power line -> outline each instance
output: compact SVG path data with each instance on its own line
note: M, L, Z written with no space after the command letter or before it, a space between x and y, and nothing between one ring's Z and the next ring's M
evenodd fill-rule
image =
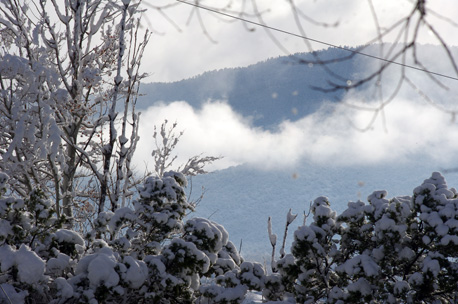
M335 45L330 43L304 36L264 24L248 20L243 18L219 11L215 9L203 6L195 3L191 3L183 0L176 0L176 1L202 9L218 14L231 18L239 20L247 23L266 28L270 30L293 36L299 38L305 39L313 42L332 47L347 51L356 54L364 56L382 61L396 65L416 70L438 76L454 80L458 80L458 78L421 68L410 65L403 63L401 63L380 57L361 52L340 46Z

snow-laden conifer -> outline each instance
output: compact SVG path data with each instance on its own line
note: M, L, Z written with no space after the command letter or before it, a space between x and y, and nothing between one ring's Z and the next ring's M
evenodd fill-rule
M320 197L315 200L311 208L314 220L311 224L299 227L295 232L290 254L276 261L278 272L265 277L263 294L267 299L274 300L292 299L307 303L454 303L458 296L458 265L456 259L458 232L456 223L458 219L457 192L453 187L449 189L442 174L435 172L418 187L413 190L413 195L397 197L389 199L386 191L374 191L368 198L368 202L349 202L347 209L338 216L330 208L330 204L326 198Z

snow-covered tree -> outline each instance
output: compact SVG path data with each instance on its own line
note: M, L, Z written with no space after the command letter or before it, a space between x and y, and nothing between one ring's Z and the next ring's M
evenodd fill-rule
M191 303L198 301L221 299L218 303L240 303L249 289L261 290L264 268L258 263L243 262L224 227L207 219L192 218L185 222L185 211L191 207L184 193L185 176L177 172L166 172L163 177L148 178L140 191L140 197L133 205L133 209L127 207L101 213L94 223L95 230L83 236L78 233L61 227L50 202L40 193L33 193L25 199L16 199L10 196L3 196L7 189L8 176L0 172L0 228L0 268L2 293L0 299L5 299L5 294L15 303L35 302L40 303ZM228 278L234 279L229 287Z
M368 205L361 201L348 203L348 207L339 217L331 210L328 200L323 197L317 198L312 206L313 222L298 228L294 234L294 241L291 248L291 253L275 262L279 272L270 275L265 278L265 288L263 292L267 299L276 300L287 299L309 303L455 303L458 298L458 262L457 258L458 234L458 192L453 188L449 189L443 176L436 172L419 187L414 189L413 195L386 199L387 191L376 191L368 197Z
M388 199L386 191L376 191L368 197L368 203L350 202L347 209L339 216L330 208L330 202L324 197L317 198L311 206L312 222L301 226L295 231L291 252L274 261L274 272L267 275L261 264L243 261L222 226L207 219L197 218L185 219L185 211L191 207L184 193L186 178L181 172L166 172L163 177L149 177L140 189L139 199L130 207L100 213L94 224L94 230L83 237L78 233L61 227L61 220L57 218L51 203L40 191L34 191L24 199L8 196L8 176L0 172L0 245L1 299L7 298L12 303L31 301L38 303L241 303L249 290L260 290L267 301L286 303L455 303L458 298L458 264L457 260L458 238L458 192L453 188L449 189L440 173L435 173L420 186L414 189L413 195ZM286 228L296 217L288 212Z
M147 30L142 34L140 30L141 2L106 0L32 1L22 4L16 1L8 0L0 3L0 105L0 170L9 175L10 190L22 197L27 197L31 191L38 189L51 201L58 217L65 217L68 221L67 225L78 225L77 229L85 231L92 229L86 220L108 210L113 212L131 202L137 185L143 181L144 172L134 172L131 163L137 144L140 113L136 112L135 108L140 81L146 76L140 72L141 59L150 35ZM175 135L175 123L169 130L166 121L158 132L154 131L156 146L153 151L156 173L160 176L170 169L174 159L170 156L181 135ZM194 156L179 169L188 176L205 173L204 166L218 158L205 156Z
M11 190L25 198L32 190L40 188L48 198L52 198L57 215L72 218L74 214L105 211L107 198L113 211L131 195L132 177L130 162L138 139L137 130L139 115L134 111L139 82L144 76L139 71L140 63L149 34L141 38L138 29L138 4L130 1L93 0L49 1L32 1L21 4L17 1L7 0L0 3L1 40L0 57L0 169L11 177L10 182Z

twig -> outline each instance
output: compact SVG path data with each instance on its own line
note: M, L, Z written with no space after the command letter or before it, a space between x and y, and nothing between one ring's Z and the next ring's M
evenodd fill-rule
M0 287L3 292L5 295L9 303L10 304L12 304L12 302L8 295L4 289L1 283L0 286Z

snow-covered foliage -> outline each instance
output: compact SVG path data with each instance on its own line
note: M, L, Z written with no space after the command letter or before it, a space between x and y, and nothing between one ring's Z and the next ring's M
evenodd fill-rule
M436 172L419 187L414 189L412 196L396 197L388 200L386 191L375 191L368 198L368 204L361 201L348 203L348 207L339 217L331 209L326 197L318 197L311 207L313 223L298 228L295 233L291 253L276 262L278 272L267 276L263 293L268 300L288 300L307 303L455 303L458 296L458 262L457 258L458 240L458 195L454 188L449 189L442 175Z
M347 209L339 216L332 210L327 197L318 197L311 206L312 223L300 226L294 233L294 241L289 254L281 254L269 275L261 264L242 260L224 227L208 219L196 218L185 219L186 213L192 209L184 192L186 178L179 172L166 172L163 177L149 177L139 189L139 198L132 206L118 209L114 212L102 212L94 222L93 230L84 236L76 232L62 227L49 202L40 191L34 191L27 197L19 199L3 194L0 198L0 219L1 227L0 252L1 290L0 299L17 303L159 303L242 303L249 291L258 291L270 303L453 303L458 295L458 194L454 188L449 189L440 173L435 173L420 186L414 189L413 195L388 199L386 191L376 191L368 197L368 203L350 202ZM286 228L294 221L295 216L288 212ZM2 184L7 185L8 175L0 173ZM269 224L270 242L273 233ZM3 185L3 193L8 193L7 187Z
M187 180L182 173L175 172L165 172L163 177L149 177L139 191L139 199L133 203L133 210L127 207L111 212L104 212L95 220L94 229L83 237L77 232L59 227L61 223L53 211L51 203L43 199L43 194L38 191L23 199L0 196L0 220L2 226L0 244L0 264L2 291L1 300L5 294L16 303L34 302L39 303L135 303L149 302L156 303L190 303L204 299L212 301L216 299L230 303L241 303L249 289L260 290L265 273L261 264L243 262L224 227L207 219L195 218L184 221L187 211L192 209L183 190ZM6 185L8 176L1 172L2 183ZM229 286L227 278L233 278Z
M84 227L86 218L107 210L108 200L112 210L130 199L135 183L130 163L138 138L137 133L139 116L135 109L139 81L145 76L138 71L144 48L149 36L139 37L136 30L139 20L138 1L121 3L111 0L94 1L90 0L52 1L30 1L23 3L8 0L0 2L0 47L0 170L9 175L10 190L22 197L26 197L32 190L40 188L47 198L53 198L53 208L59 218L64 215L68 221L67 226L78 224ZM132 127L130 132L127 128L127 120Z

